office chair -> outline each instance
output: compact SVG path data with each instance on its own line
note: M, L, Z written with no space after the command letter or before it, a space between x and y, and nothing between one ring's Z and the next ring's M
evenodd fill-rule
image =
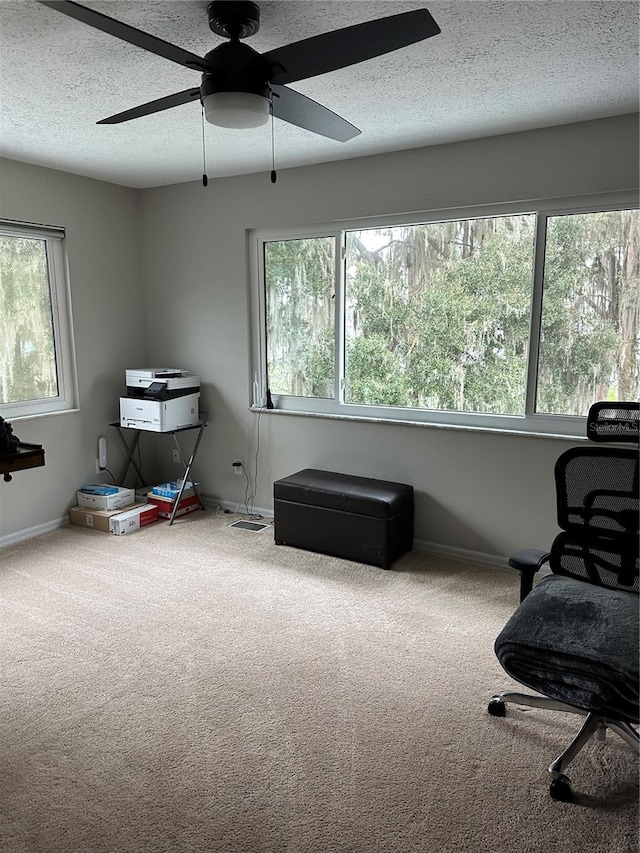
M504 717L507 703L580 714L586 717L575 739L548 768L551 775L550 794L554 800L569 802L575 797L565 769L592 736L602 740L608 727L622 738L640 755L640 738L633 724L639 723L639 621L638 617L639 529L639 469L638 448L585 446L571 448L558 458L555 468L558 525L562 528L548 552L528 548L517 553L509 563L521 571L521 603L496 640L494 648L500 664L513 679L543 695L537 696L508 691L493 696L487 708L491 716ZM640 406L636 403L595 403L587 417L587 436L592 442L638 443ZM533 587L534 574L547 561L552 572Z

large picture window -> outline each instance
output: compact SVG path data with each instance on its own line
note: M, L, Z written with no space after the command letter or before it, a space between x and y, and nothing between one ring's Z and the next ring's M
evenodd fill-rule
M486 215L424 215L422 221L345 222L312 232L254 233L258 311L256 362L254 366L278 409L320 414L578 436L584 436L584 417L595 400L634 400L640 398L640 215L637 207L627 204L568 209L560 203L519 211L514 204Z
M530 215L472 219L346 232L346 314L345 403L393 406L464 412L492 412L500 414L523 414L525 405L528 328L532 295L535 217Z
M0 413L7 418L42 414L70 409L75 405L75 381L67 283L62 243L65 234L62 230L0 221Z

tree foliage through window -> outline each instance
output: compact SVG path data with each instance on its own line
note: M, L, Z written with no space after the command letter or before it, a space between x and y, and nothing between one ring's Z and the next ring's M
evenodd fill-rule
M58 394L58 388L46 244L45 240L0 235L0 404L11 403L54 397Z
M546 216L540 341L531 341L535 245L539 217L533 213L344 231L344 312L336 326L336 239L330 236L265 242L265 275L268 379L272 392L283 395L333 398L335 393L340 334L344 334L344 400L345 404L520 416L525 415L529 370L536 369L536 413L584 416L593 401L640 398L640 217L637 209Z

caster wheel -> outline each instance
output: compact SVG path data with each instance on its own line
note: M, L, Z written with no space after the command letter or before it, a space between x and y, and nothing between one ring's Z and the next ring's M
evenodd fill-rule
M506 706L503 700L499 698L495 697L490 700L487 709L489 714L496 717L505 717L506 713Z
M561 775L552 781L549 790L550 795L553 800L561 802L574 802L574 794L571 785L570 779L566 775Z

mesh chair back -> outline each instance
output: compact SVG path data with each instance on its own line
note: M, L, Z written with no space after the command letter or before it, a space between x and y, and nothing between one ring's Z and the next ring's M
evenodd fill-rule
M552 544L550 563L554 573L574 578L612 589L621 589L639 594L640 549L637 538L624 541L599 537L578 536L566 532L558 535Z
M640 568L640 490L639 475L640 463L637 448L581 446L570 449L560 456L555 467L558 524L565 531L557 536L551 548L550 567L554 573L570 576L612 589L624 589L638 593L638 576ZM587 437L594 442L639 443L640 404L623 402L607 403L601 402L591 406L587 420Z
M637 537L639 532L639 465L638 454L635 449L584 446L572 448L561 455L556 463L555 470L558 524L563 530L577 532L584 531L586 535L599 535L618 538Z
M635 402L598 402L591 406L587 419L587 437L594 442L626 442L638 444L640 440L640 405Z

